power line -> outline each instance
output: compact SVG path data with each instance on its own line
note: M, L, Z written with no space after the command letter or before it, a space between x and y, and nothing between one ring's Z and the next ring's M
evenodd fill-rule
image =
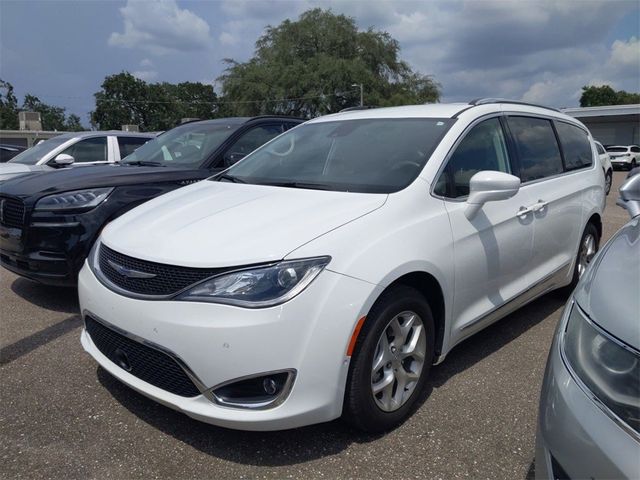
M186 101L176 100L170 101L148 100L133 100L105 98L95 101L118 103L139 104L174 104L178 103L183 104L214 104L218 105L229 104L242 104L265 103L271 103L295 101L316 99L342 96L346 92L339 92L331 94L323 94L312 96L297 97L274 99L251 100L235 101ZM37 98L57 98L71 100L84 100L88 97L52 95L41 95Z

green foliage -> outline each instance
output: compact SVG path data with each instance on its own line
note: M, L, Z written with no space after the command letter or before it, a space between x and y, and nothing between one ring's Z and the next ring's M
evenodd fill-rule
M436 102L440 97L439 85L430 77L413 71L406 62L399 58L399 43L387 33L373 30L359 31L353 18L317 8L303 13L297 21L286 20L276 27L267 27L265 34L257 40L254 57L243 64L227 58L228 69L221 77L223 97L220 111L228 115L286 114L309 117L335 112L347 107L359 105L359 88L351 85L363 84L365 105L384 106Z
M141 131L155 131L166 130L175 126L183 118L199 118L206 119L215 117L217 97L212 86L194 82L187 82L176 84L164 83L148 83L135 77L127 72L107 76L102 84L102 89L94 95L96 100L96 108L91 114L91 123L101 129L120 129L122 125L129 124L139 125Z
M4 129L15 130L19 128L18 113L18 103L15 94L13 93L14 89L12 85L4 80L0 79L0 129Z
M616 92L608 85L604 85L599 87L595 86L584 86L582 89L582 94L580 100L580 106L583 107L636 104L640 103L640 93L632 93L621 90Z
M13 87L10 83L0 79L0 129L11 129L15 130L19 128L18 112L21 110L36 112L40 113L43 130L74 131L81 131L86 129L81 125L80 119L77 115L71 114L67 116L65 108L49 105L41 101L38 97L28 94L25 95L22 107L19 109L17 99L13 91Z

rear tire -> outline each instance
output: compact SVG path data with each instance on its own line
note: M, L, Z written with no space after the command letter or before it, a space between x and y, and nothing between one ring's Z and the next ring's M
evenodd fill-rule
M597 252L599 248L600 237L596 226L590 222L586 226L580 241L575 261L573 274L571 283L565 287L558 290L559 294L563 296L568 296L575 288L579 280L589 264Z
M434 323L431 309L427 301L416 289L403 285L398 285L384 292L372 308L358 337L352 357L346 388L343 412L343 419L359 430L370 432L381 432L389 430L401 424L412 412L417 400L424 388L434 357Z

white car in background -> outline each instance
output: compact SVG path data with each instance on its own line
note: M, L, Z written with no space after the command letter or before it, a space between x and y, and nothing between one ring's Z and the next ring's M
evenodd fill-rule
M640 148L636 145L631 145L627 146L608 146L606 149L610 156L613 167L630 170L636 167L640 162Z
M352 111L315 118L280 135L218 175L151 200L110 223L95 244L78 278L80 307L85 324L81 344L107 371L139 392L202 421L238 429L277 430L343 418L364 431L383 431L395 427L410 415L427 382L431 365L441 362L456 344L548 291L575 284L596 252L602 231L604 179L588 129L577 120L552 109L487 98L466 104L432 104Z
M156 133L142 133L118 131L90 131L86 132L68 132L38 143L32 147L17 155L7 162L0 165L0 183L31 172L42 171L72 165L82 166L113 163L118 161L130 154L137 148L156 136Z
M608 195L610 191L612 184L612 180L613 170L610 158L610 156L607 152L602 144L598 141L594 141L602 168L605 175L605 194Z

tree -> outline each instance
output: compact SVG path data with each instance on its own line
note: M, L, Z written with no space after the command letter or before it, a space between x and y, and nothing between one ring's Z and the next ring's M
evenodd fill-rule
M212 86L194 82L187 82L176 84L164 83L148 83L126 72L107 76L102 84L102 89L94 95L96 100L96 108L91 114L92 124L101 129L120 129L123 124L136 124L143 131L157 131L172 128L183 118L214 118L217 111L216 107L217 97Z
M18 104L17 99L14 93L14 88L10 83L0 79L0 129L10 129L15 130L19 128L18 113Z
M582 87L582 94L580 100L580 106L583 107L636 104L640 103L640 93L632 93L621 90L616 92L608 85L604 85L599 87L595 86L586 86Z
M23 110L35 112L39 112L41 116L41 121L43 130L56 130L61 131L66 129L66 122L65 109L61 107L51 106L44 103L37 97L29 94L26 94L24 98L22 109Z
M407 63L399 58L400 44L387 33L373 30L359 31L353 18L317 8L303 13L297 21L284 20L278 27L268 26L264 35L257 40L255 54L249 61L242 63L226 58L228 67L221 77L223 98L220 107L225 114L251 115L264 114L288 114L311 117L338 111L344 108L358 105L360 90L354 84L363 84L365 104L384 106L438 101L440 93L438 84L430 77L413 71Z

